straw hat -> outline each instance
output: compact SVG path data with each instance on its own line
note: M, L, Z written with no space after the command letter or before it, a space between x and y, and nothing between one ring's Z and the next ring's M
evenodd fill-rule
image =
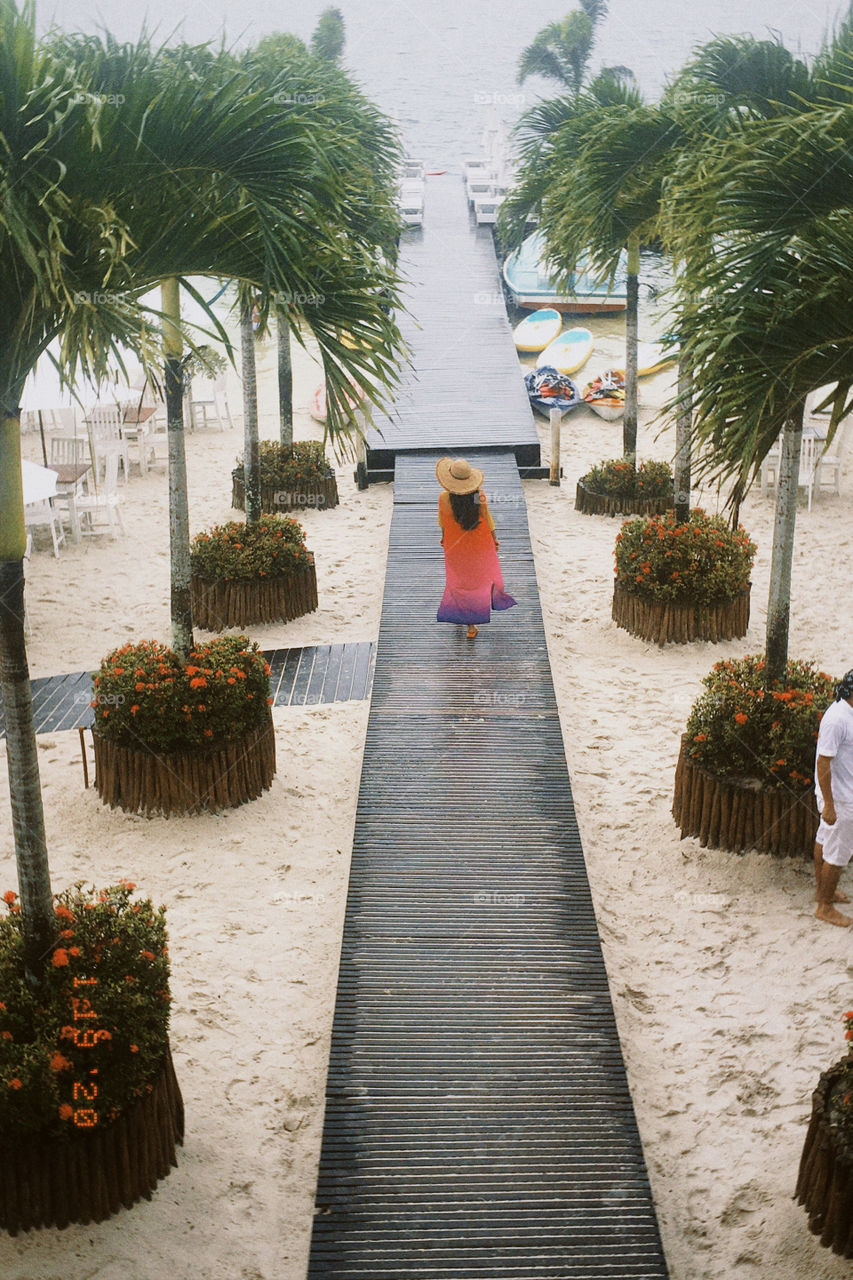
M461 495L475 492L483 482L484 474L481 470L472 467L465 459L446 456L440 459L436 466L436 476L442 487L452 493Z

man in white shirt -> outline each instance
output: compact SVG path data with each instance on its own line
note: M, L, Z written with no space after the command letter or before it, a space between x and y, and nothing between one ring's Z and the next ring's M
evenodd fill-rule
M838 888L841 872L853 855L853 707L849 704L853 691L853 670L849 670L835 689L835 700L825 712L821 721L816 751L815 790L820 817L814 853L817 888L817 918L840 927L851 927L853 919L837 910L835 903L850 901Z

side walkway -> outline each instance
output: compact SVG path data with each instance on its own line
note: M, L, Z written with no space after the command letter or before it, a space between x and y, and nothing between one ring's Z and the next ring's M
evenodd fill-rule
M435 452L398 454L385 595L357 816L331 1051L325 1122L309 1273L311 1280L533 1280L663 1280L667 1273L618 1039L572 800L545 639L523 495L512 450L465 449L480 467L496 522L507 588L519 602L466 642L463 629L434 622L444 576L436 513Z

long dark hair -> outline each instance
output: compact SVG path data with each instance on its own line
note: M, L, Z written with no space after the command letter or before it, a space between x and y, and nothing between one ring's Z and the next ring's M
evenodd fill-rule
M450 501L454 517L463 529L470 531L477 527L480 520L480 511L481 497L479 489L470 493L462 494L449 493Z

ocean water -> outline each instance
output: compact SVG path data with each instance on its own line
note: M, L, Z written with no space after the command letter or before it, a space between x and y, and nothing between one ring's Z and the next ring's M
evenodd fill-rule
M492 110L510 124L539 97L556 91L540 79L518 86L515 73L520 52L544 24L561 18L574 7L574 0L369 0L332 0L344 13L347 37L344 62L379 106L397 120L409 151L432 168L459 170L466 155L477 155L483 126ZM684 0L611 0L609 14L600 28L591 65L623 64L632 68L644 93L653 99L695 46L717 33L748 33L762 38L775 30L794 53L814 54L847 7L846 0L813 0L807 5L784 0L720 0L685 5ZM225 39L229 45L242 48L274 30L289 30L307 39L328 0L277 1L249 8L219 0L186 0L177 12L172 0L149 0L143 6L129 0L113 0L108 8L99 0L45 0L39 6L40 24L90 32L105 25L121 40L135 39L144 18L163 40L177 32L194 41Z

